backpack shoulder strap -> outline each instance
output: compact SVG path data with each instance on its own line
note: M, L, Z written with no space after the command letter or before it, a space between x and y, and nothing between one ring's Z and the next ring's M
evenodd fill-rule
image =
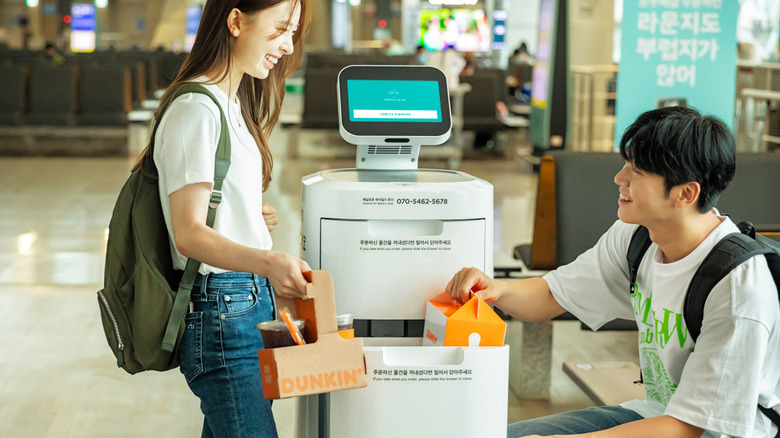
M743 232L729 234L716 244L697 269L689 284L685 299L683 312L686 324L694 343L700 334L705 302L713 287L735 268L756 255L773 253L772 249L763 245L750 236L740 223L740 228Z
M629 293L632 297L637 291L637 281L638 270L642 259L652 242L649 236L649 232L646 227L640 225L635 231L630 241L627 253L627 257L629 272ZM640 378L633 383L643 383L643 375L640 369Z
M652 242L649 236L649 233L646 227L640 225L636 230L632 236L627 253L630 280L629 285L629 291L632 296L636 291L636 282L639 266L644 255Z
M776 411L772 409L767 408L759 404L758 407L761 412L766 416L778 427L778 431L775 438L780 438L780 414Z
M749 222L742 222L737 225L741 232L730 234L717 243L699 267L693 277L687 291L684 306L684 317L690 334L695 342L700 334L703 317L703 309L707 298L713 287L735 268L749 259L757 255L764 254L776 285L780 279L780 245L769 239L756 234L754 226ZM778 432L775 438L780 438L780 415L775 410L764 407L759 404L757 408L778 427Z
M215 220L216 209L220 203L222 198L221 188L230 166L231 146L230 138L226 120L223 109L215 97L203 85L194 83L186 83L172 93L172 97L166 100L156 121L151 141L153 146L156 129L164 111L167 107L177 96L187 93L198 93L206 95L216 104L220 112L221 122L220 136L215 156L215 173L206 222L207 226L212 227ZM163 340L162 349L166 351L173 351L182 322L185 316L195 278L200 267L201 262L189 257L178 288Z
M177 96L188 93L197 93L206 95L215 103L220 112L220 122L221 124L218 145L215 155L215 173L212 191L207 218L207 225L212 228L216 209L221 201L222 196L221 191L223 183L230 165L231 145L227 121L222 108L215 96L202 84L192 83L185 83L173 93L173 97L166 103L170 104ZM161 115L158 120L162 118Z
M220 188L230 162L231 150L231 146L227 121L225 117L224 112L219 102L216 98L204 85L196 83L188 82L180 85L165 97L160 103L159 109L156 114L149 145L147 152L143 159L143 164L144 168L150 170L153 175L156 175L156 167L153 160L154 148L157 130L165 112L173 101L178 97L184 94L191 93L197 93L207 95L216 105L220 112L220 136L218 142L218 148L216 153L215 176L215 186L217 183L217 177L221 176L219 183ZM224 164L218 164L221 162L227 162L227 168Z

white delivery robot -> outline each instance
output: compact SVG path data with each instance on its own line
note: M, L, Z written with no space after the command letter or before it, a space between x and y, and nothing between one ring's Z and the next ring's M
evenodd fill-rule
M445 364L445 355L455 357L459 364L465 363L463 351L445 350L458 347L421 347L426 302L442 291L454 274L463 267L472 266L491 274L493 266L493 188L490 183L459 171L416 168L420 147L442 144L449 138L452 126L447 81L441 70L428 66L348 66L340 72L337 85L340 132L344 140L357 145L357 168L320 171L302 179L302 257L312 268L330 271L333 278L337 313L354 313L355 336L364 337L368 373L376 372L370 358L397 354L408 355L409 351L384 350L384 346L410 346L413 355L434 353L436 363ZM371 418L365 409L372 386L368 389L305 397L299 406L305 425L298 425L298 437L378 436L378 424L393 437L391 424L410 414L385 410L375 414L389 417L386 421ZM499 375L508 363L508 347L503 347L497 359L490 359ZM506 408L506 395L492 394L498 401L498 411ZM399 386L381 394L409 393L409 389ZM413 362L423 366L426 359L418 357ZM410 373L408 366L394 371L383 371ZM348 414L357 405L363 413ZM505 415L499 426L505 435ZM427 415L436 410L430 406L424 409ZM466 429L450 421L452 428ZM393 404L399 407L405 400L397 400ZM434 394L438 389L432 388L425 393ZM506 382L506 371L500 379Z
M426 301L439 293L461 267L473 266L490 273L493 268L493 188L490 183L459 171L416 168L420 146L441 144L449 138L452 125L446 77L438 68L426 66L348 66L340 72L338 80L338 106L341 136L357 146L357 168L322 171L302 178L302 258L314 269L328 270L333 276L337 313L354 313L356 336L365 337L365 345L372 345L372 338L383 338L379 344L398 343L420 346Z

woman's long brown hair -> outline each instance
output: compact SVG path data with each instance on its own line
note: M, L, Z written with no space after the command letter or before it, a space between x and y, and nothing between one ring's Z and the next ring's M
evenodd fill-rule
M220 81L226 78L232 66L232 36L227 25L227 19L231 11L235 8L246 14L250 15L287 1L300 3L301 14L297 32L293 36L293 54L282 57L270 72L267 79L261 80L245 74L238 88L237 95L240 101L243 118L256 142L262 158L263 191L267 190L271 177L273 160L267 140L278 119L285 92L285 79L299 67L302 57L303 36L308 29L311 19L311 9L310 0L208 0L205 5L197 34L191 51L181 66L177 75L161 99L163 103L177 87L207 73L214 75L213 80ZM152 162L153 145L149 144L139 157L133 169L144 167L144 161ZM158 109L156 120L161 116Z

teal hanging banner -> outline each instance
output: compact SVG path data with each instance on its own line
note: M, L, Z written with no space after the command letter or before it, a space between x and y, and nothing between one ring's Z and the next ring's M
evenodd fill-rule
M616 150L624 131L642 112L663 106L686 105L694 108L705 114L716 116L731 127L733 123L736 86L736 23L739 3L735 0L624 0L621 28L621 56L617 84L617 99L615 137Z

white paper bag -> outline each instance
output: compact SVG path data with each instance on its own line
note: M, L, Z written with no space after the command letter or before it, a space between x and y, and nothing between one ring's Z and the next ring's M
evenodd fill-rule
M364 347L368 384L366 388L330 393L329 436L343 438L397 438L401 437L500 438L506 437L508 392L508 370L509 346L496 347Z

